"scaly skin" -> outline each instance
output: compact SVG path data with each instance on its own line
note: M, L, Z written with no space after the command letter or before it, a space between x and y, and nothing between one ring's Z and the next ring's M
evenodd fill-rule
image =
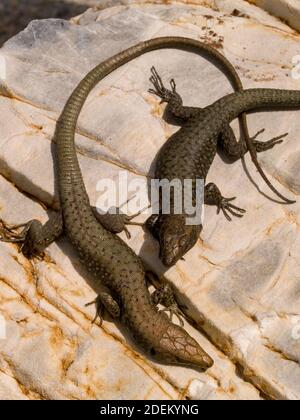
M188 49L192 48L207 52L213 55L231 68L229 63L216 51L199 42L183 38L160 38L141 43L103 62L89 73L80 83L70 97L61 115L56 134L58 163L58 177L61 205L65 232L77 250L83 263L112 293L117 299L121 309L121 318L133 336L140 345L153 356L164 362L189 365L204 370L212 366L212 360L188 334L182 328L171 323L164 313L158 312L156 308L151 302L145 279L145 273L141 261L129 247L118 237L109 232L99 224L91 208L82 178L74 145L74 136L76 125L80 111L89 93L96 84L109 73L123 64L148 51L164 48L179 48ZM235 83L240 86L238 78L232 67Z
M192 337L181 327L171 323L167 316L158 310L151 300L147 286L145 270L139 257L119 238L104 228L99 222L90 205L79 166L74 143L75 130L79 114L89 93L100 80L120 66L149 51L166 48L184 49L207 54L217 60L229 74L237 90L241 90L242 86L239 77L229 62L216 50L198 41L186 38L172 37L164 37L143 42L105 61L90 71L73 92L66 104L57 125L56 135L58 167L58 179L62 216L58 215L43 227L36 221L28 222L21 235L14 234L13 228L7 230L7 238L2 236L2 240L22 243L22 252L29 257L39 253L64 232L78 251L81 261L98 280L112 292L101 295L101 302L110 312L112 316L120 316L121 321L126 325L134 338L152 356L165 363L185 365L204 371L213 365L213 361ZM247 126L243 118L244 132L247 133ZM176 308L170 308L176 315Z
M90 91L105 76L123 64L148 51L164 48L199 49L206 52L220 60L230 68L230 63L215 50L197 41L184 38L175 38L167 37L143 42L103 62L89 73L80 83L70 97L61 115L56 131L58 166L58 179L64 230L78 252L83 263L102 284L106 285L113 295L105 301L108 305L109 301L115 299L113 313L117 315L116 305L120 306L120 317L140 345L153 356L166 363L182 364L204 370L212 365L212 360L186 332L183 328L171 323L164 313L159 312L151 302L145 279L145 272L141 261L129 247L119 238L102 227L90 206L76 155L74 140L75 129L80 111ZM19 238L12 233L12 238L7 238L11 242L23 242L23 253L29 256L40 251L61 234L61 221L57 218L54 230L48 225L46 231L35 222L29 223ZM215 107L205 125L193 123L191 128L192 138L188 139L194 143L201 138L208 146L211 141L214 148L214 137L216 133L215 121L221 118L217 125L221 127L229 118L223 109L220 116L215 113L221 110ZM247 109L247 104L242 101L243 96L231 96L232 105L238 103L235 115L239 115ZM238 77L231 66L237 84Z
M84 81L88 78L92 83L96 84L104 77L122 65L143 54L150 51L167 48L172 48L188 50L205 55L216 60L216 62L224 68L225 72L230 79L236 91L243 91L243 86L241 80L235 69L229 61L220 53L214 48L197 40L181 37L162 37L142 42L118 54L102 63L91 71L81 83L78 87L80 89L84 85ZM247 149L250 153L253 162L256 168L270 189L280 198L287 203L292 203L292 201L282 195L270 182L259 164L252 139L249 134L246 118L246 113L240 114L242 128L247 146ZM79 93L84 96L87 93L83 90Z
M123 241L103 228L96 219L91 209L79 166L74 145L74 136L76 125L80 111L90 91L100 80L117 68L136 57L148 51L165 48L177 48L198 50L213 56L221 62L230 73L237 89L242 89L240 80L234 69L228 61L214 49L200 42L184 38L166 37L143 42L105 61L91 71L79 84L69 99L63 111L57 129L58 180L65 232L77 250L84 265L110 289L120 304L122 321L127 325L134 338L152 355L165 362L195 366L202 369L206 369L212 365L212 360L188 334L181 328L171 323L163 313L159 312L151 302L148 290L146 286L144 270L140 260Z
M192 115L178 131L168 140L160 151L157 160L155 177L159 179L166 179L170 181L177 179L183 180L188 179L206 179L208 171L215 156L220 135L226 131L229 123L241 113L266 107L271 108L283 108L300 107L300 91L294 91L270 89L251 89L226 96L203 110L191 109ZM187 214L174 214L160 214L152 226L153 232L160 242L160 256L165 266L173 266L189 250L194 246L202 229L202 225L186 225ZM205 203L210 204L217 204L219 199L220 209L223 201L228 209L231 205L233 210L240 211L242 210L227 202L232 200L224 199L214 184L208 184L205 194ZM266 143L266 150L280 142L283 135ZM256 142L259 152L265 143ZM195 206L195 187L193 193L193 203ZM189 108L183 109L184 111L189 112ZM236 216L242 215L231 212Z

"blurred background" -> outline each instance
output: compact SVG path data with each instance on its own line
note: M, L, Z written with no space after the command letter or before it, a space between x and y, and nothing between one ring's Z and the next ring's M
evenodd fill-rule
M5 41L25 28L31 20L35 19L54 18L59 18L68 19L84 12L87 8L102 3L98 0L0 0L0 48Z

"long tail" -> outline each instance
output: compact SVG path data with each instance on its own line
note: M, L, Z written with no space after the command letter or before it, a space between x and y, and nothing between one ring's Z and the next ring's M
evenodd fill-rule
M75 89L67 102L61 115L56 134L57 139L58 153L59 184L62 207L64 207L64 202L68 195L68 191L75 189L86 196L86 203L88 206L88 200L78 163L74 145L74 138L75 130L79 114L88 95L97 83L107 75L119 67L137 57L147 52L154 50L168 48L172 48L195 51L215 58L217 62L223 66L226 71L232 78L232 82L238 91L242 91L243 87L239 77L236 71L229 61L220 53L215 49L203 43L192 39L180 37L161 37L140 43L106 60L97 66L88 73ZM254 163L257 169L271 190L287 203L291 202L279 193L272 185L259 165L256 156L256 152L249 136L245 113L242 116L242 126L244 131L246 142Z
M220 106L222 110L227 109L227 118L231 121L243 112L247 112L253 110L257 110L267 108L283 109L288 108L300 108L300 91L292 90L270 89L248 89L241 92L229 95L217 101L213 106ZM288 203L292 204L296 201L281 197ZM273 190L272 185L271 188Z

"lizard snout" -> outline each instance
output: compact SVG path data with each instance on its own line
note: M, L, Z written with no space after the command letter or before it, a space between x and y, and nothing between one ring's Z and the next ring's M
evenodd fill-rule
M214 362L212 359L196 341L182 328L174 324L170 324L166 332L165 332L160 340L159 345L156 349L152 349L152 355L161 361L177 365L181 365L193 368L201 372L205 371L213 366Z

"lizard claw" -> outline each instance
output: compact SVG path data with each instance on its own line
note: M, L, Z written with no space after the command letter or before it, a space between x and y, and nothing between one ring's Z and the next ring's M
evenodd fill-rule
M219 214L221 210L228 221L232 221L231 217L228 213L236 217L242 218L246 212L246 210L238 207L232 204L231 201L235 200L236 198L237 197L228 198L224 198L222 197L219 204L218 205L217 214Z
M184 325L184 323L183 319L185 316L183 312L181 310L175 302L174 304L166 308L160 310L160 312L170 312L169 317L169 318L172 323L173 316L175 315L179 321L181 327L185 326Z
M185 315L181 309L176 301L173 291L170 285L165 284L155 289L151 297L152 303L156 305L160 304L166 307L160 310L160 312L169 312L169 318L171 322L174 315L178 318L180 324L183 328L184 322L182 318L185 318Z
M255 134L255 135L250 138L251 142L254 142L257 138L259 136L263 133L265 132L265 128L264 128L260 130Z
M85 308L94 304L96 305L96 312L92 322L93 325L99 317L99 322L101 327L102 326L103 320L103 311L104 307L102 302L99 296L97 296L97 298L92 301L85 304Z
M151 88L147 92L154 94L160 98L161 98L161 103L166 102L168 102L176 92L176 85L174 79L171 79L170 83L172 90L172 91L166 89L162 81L162 80L154 66L152 66L151 69L151 73L152 73L149 79L155 89Z
M256 152L258 153L266 151L272 148L278 144L282 143L284 138L287 137L288 133L283 134L273 138L265 142L258 141L256 140L259 135L265 132L265 129L263 129L259 131L252 137L251 136L251 141L252 141Z
M115 319L120 317L120 308L118 304L114 299L110 293L105 291L101 291L95 300L86 304L85 303L85 307L95 304L96 306L96 313L92 323L93 325L96 321L98 317L100 321L100 326L102 326L103 320L103 315L104 309Z
M25 239L26 239L26 235L31 225L31 222L29 222L17 225L11 225L7 224L2 220L0 220L0 241L10 243L24 243ZM22 227L24 227L24 229L19 234L18 230Z
M172 89L172 92L175 93L176 93L176 84L174 79L172 78L170 81L170 85Z

